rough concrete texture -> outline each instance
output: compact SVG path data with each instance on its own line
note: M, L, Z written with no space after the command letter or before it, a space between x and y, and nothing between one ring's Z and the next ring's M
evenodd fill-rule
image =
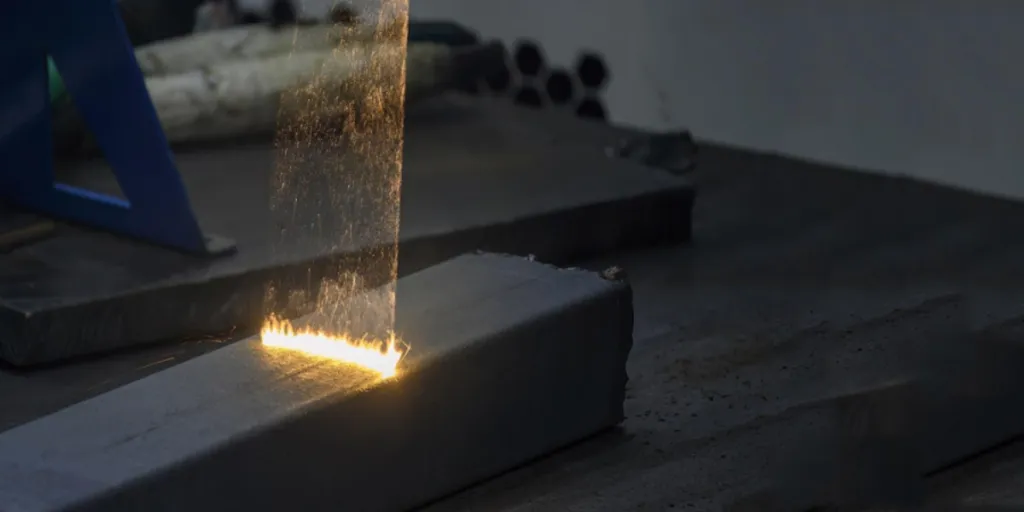
M512 512L721 510L778 482L790 461L810 440L834 437L840 427L833 407L820 407L822 400L906 375L906 344L939 348L951 330L970 332L992 329L1014 340L1024 340L1023 244L1015 234L1024 229L1024 206L905 180L864 175L773 156L705 146L695 178L702 198L696 203L693 246L616 254L583 266L599 268L615 263L628 271L635 298L636 327L626 404L627 418L618 434L605 435L427 509L431 512L494 511ZM610 131L592 134L594 144L608 143L619 137Z
M779 482L790 461L810 440L834 437L839 426L834 409L820 403L906 374L906 341L949 340L949 330L990 331L1005 340L1024 340L1024 239L1024 205L899 179L871 176L779 157L703 145L695 178L701 194L694 213L694 244L686 246L619 253L580 265L597 270L616 264L626 269L634 295L636 319L623 426L428 507L428 512L623 512L720 511ZM223 345L222 339L154 347L32 372L0 371L0 429L25 421ZM595 124L579 125L552 114L523 112L521 116L543 119L544 130L522 130L520 137L602 149L634 134ZM1020 488L1018 479L970 470L968 477L997 480L986 488L1008 495ZM953 499L936 491L946 487L930 480L928 492L940 501ZM978 500L964 486L955 496ZM947 352L937 342L922 344Z
M919 507L928 500L928 479L944 473L983 453L1011 441L1024 433L1024 413L1018 405L1024 389L1019 371L1024 365L1024 350L1004 344L983 333L965 333L962 319L951 321L947 333L935 333L920 339L932 347L958 353L956 361L943 362L927 357L912 364L919 367L918 371L905 373L902 379L882 383L878 386L839 397L826 397L819 405L832 409L836 426L832 434L819 439L810 439L783 460L780 503L799 503L802 507L829 506L845 510L860 510L870 507Z
M390 278L391 264L362 269L359 262L381 260L380 254L393 251L394 228L381 234L370 199L325 197L306 183L288 219L277 218L269 207L276 154L268 144L180 152L177 160L199 218L208 230L237 240L237 255L206 261L95 232L65 227L43 241L0 255L0 360L25 365L184 337L209 336L258 325L272 305L265 303L267 284L273 280L278 290L309 289L310 284L352 269L372 285ZM402 185L399 272L406 274L474 249L533 256L550 263L566 263L627 247L688 240L694 193L689 181L632 163L607 158L601 147L572 145L544 133L544 119L514 114L499 105L442 99L408 115ZM68 173L66 181L91 189L115 193L117 185L99 164ZM281 242L282 227L296 219L309 219L310 231ZM363 185L354 183L357 197Z
M960 506L964 508L975 507L980 510L987 506L992 510L1021 510L1024 504L1024 446L1018 438L1016 443L979 457L960 468L934 480L931 484L933 492L929 505L935 504Z
M0 502L6 512L72 510L114 512L120 510L341 510L376 511L403 510L457 490L618 423L623 417L625 364L632 341L632 304L629 286L586 271L558 269L517 257L480 254L462 256L399 281L398 330L413 347L398 379L382 382L362 370L302 355L265 349L256 339L245 340L0 434Z

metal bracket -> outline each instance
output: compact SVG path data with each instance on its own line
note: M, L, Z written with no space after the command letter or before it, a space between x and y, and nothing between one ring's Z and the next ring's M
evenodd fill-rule
M233 252L234 242L202 234L127 36L115 0L5 0L0 3L0 33L5 34L5 44L0 46L0 201L41 214L135 238L190 253L208 255ZM46 56L51 56L69 93L116 177L126 200L55 182Z

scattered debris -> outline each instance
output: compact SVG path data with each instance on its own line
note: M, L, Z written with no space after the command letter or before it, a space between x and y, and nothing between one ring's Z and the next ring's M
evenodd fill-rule
M612 266L602 271L601 274L602 278L611 281L626 281L628 278L626 271L622 268L618 266Z
M642 136L623 140L606 149L609 157L620 158L637 162L648 166L661 168L676 174L685 174L695 169L698 147L689 131L683 130Z

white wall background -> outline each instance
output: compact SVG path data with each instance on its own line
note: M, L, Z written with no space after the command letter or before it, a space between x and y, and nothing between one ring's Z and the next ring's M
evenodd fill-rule
M413 18L453 19L512 45L519 37L540 40L553 64L569 65L582 48L604 53L614 76L605 96L614 122L655 129L687 125L701 138L948 183L1024 199L1024 0L412 0Z

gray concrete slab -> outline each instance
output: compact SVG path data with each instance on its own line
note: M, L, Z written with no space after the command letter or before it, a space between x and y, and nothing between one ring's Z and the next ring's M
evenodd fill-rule
M430 512L599 512L695 510L717 511L779 479L778 453L789 453L836 428L835 414L827 408L804 409L799 405L897 376L905 369L900 341L939 339L962 319L972 331L1016 317L1019 325L1005 336L1024 340L1024 242L1024 205L977 196L902 179L884 178L729 148L704 146L695 176L699 189L692 246L613 254L582 266L595 269L618 264L627 270L634 293L636 324L623 426L429 507ZM227 343L223 337L207 341L174 343L27 372L0 371L0 429L64 407ZM520 130L517 138L599 148L628 134L612 127L559 120L556 114L521 112L521 117L543 117L545 130ZM966 304L937 299L965 294Z
M956 505L963 507L988 507L995 510L1020 510L1024 505L1024 446L1019 439L1015 443L983 455L956 469L933 479L929 504Z
M908 340L943 340L951 329L975 330L1024 315L1024 249L1016 235L1024 226L1024 205L986 198L905 180L864 175L780 157L704 145L695 178L699 189L692 246L627 253L600 258L593 268L615 264L626 268L635 294L636 342L631 357L626 419L620 434L606 435L435 505L430 512L502 511L511 512L718 510L779 480L781 454L792 454L817 436L834 435L836 414L830 408L800 409L800 404L835 396L838 392L899 376L906 370L905 351L898 347ZM615 140L613 134L594 134L594 144ZM964 301L930 300L961 295Z
M412 348L397 379L382 381L372 373L330 361L266 348L255 338L236 343L0 434L0 503L5 511L232 510L402 510L442 496L619 423L623 417L625 365L632 342L632 300L629 286L586 271L559 269L517 257L481 254L462 256L399 281L398 330Z
M839 506L857 511L871 506L912 507L925 503L929 493L926 479L933 478L1024 435L1024 413L1018 405L1024 389L1020 368L1024 367L1024 343L1005 339L1006 332L1019 328L1020 322L1005 323L977 332L965 332L963 318L958 321L951 320L945 333L921 338L907 353L910 369L917 368L902 377L874 387L823 401L833 412L838 430L819 444L810 443L792 455L804 454L813 457L813 462L801 471L783 471L795 476L785 482L792 503L800 495L804 505Z
M296 211L288 214L289 235L282 240L281 219L269 208L275 155L269 144L256 144L179 153L177 159L199 217L208 230L237 240L237 255L205 261L90 231L65 227L40 242L0 255L0 359L22 366L160 341L215 334L258 325L267 310L266 285L273 280L280 291L301 288L315 295L309 284L347 270L358 272L371 284L388 278L391 266L365 263L392 249L394 233L381 233L381 220L394 205L374 205L374 190L362 195L368 185L357 171L347 174L335 188L352 190L351 197L327 197L307 182L296 190ZM402 187L399 273L406 274L469 251L483 250L535 256L544 262L563 263L627 247L688 240L694 191L687 180L631 163L607 158L601 147L567 144L547 128L543 117L516 115L497 105L443 100L409 113ZM65 180L92 189L113 193L117 186L98 164L69 172ZM571 120L572 126L588 129L586 122ZM313 225L308 233L295 225Z

